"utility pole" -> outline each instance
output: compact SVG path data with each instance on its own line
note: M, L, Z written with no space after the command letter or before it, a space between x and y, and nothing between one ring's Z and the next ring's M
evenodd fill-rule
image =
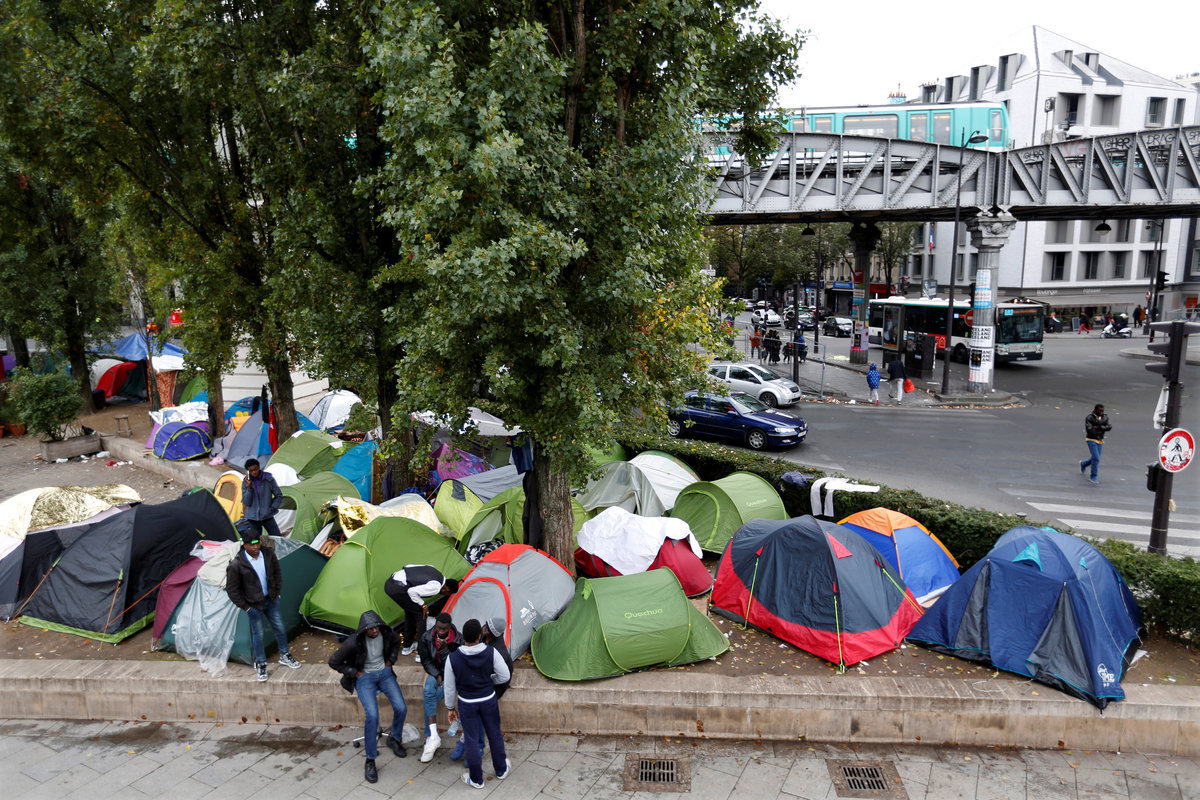
M1147 370L1164 376L1167 390L1167 400L1164 418L1164 430L1170 431L1178 427L1181 414L1182 394L1181 373L1187 347L1187 337L1192 333L1200 333L1200 323L1176 321L1150 324L1151 332L1162 332L1167 341L1148 344L1147 348L1152 352L1166 355L1166 362L1146 365ZM1155 462L1148 466L1147 477L1147 488L1155 493L1148 550L1154 553L1165 554L1173 479L1174 475Z

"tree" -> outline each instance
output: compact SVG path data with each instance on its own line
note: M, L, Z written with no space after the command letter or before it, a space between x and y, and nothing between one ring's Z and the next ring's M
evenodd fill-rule
M922 223L908 222L884 222L878 224L881 236L875 250L876 255L884 270L884 281L890 288L899 282L893 280L893 271L904 263L911 253L923 227Z
M424 4L391 3L370 43L373 67L384 77L381 101L388 115L382 131L392 154L385 169L388 222L396 229L401 257L380 280L419 286L410 307L395 317L405 356L399 363L399 413L427 408L465 422L469 405L478 405L526 431L533 440L534 491L548 551L565 564L572 563L570 485L591 469L585 446L605 444L641 411L645 426L664 423L664 402L678 401L681 387L696 380L706 360L689 345L720 346L704 309L717 305L712 287L698 276L707 259L697 208L704 207L703 159L695 159L694 114L739 111L745 116L743 151L760 154L772 147L774 127L758 120L777 83L791 78L799 40L754 14L754 2L617 2L591 6L580 1L542 4L446 0Z

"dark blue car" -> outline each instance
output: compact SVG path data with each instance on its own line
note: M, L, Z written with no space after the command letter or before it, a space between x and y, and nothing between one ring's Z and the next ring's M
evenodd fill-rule
M728 440L758 450L767 447L790 447L800 443L806 438L807 426L802 419L772 409L750 395L739 393L724 395L691 391L686 393L684 407L670 410L667 429L670 436L677 437L684 435Z

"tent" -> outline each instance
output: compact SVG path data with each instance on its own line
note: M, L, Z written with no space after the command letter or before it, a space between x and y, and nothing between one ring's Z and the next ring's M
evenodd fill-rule
M318 429L327 431L342 429L354 405L362 403L361 398L353 392L348 390L334 390L327 393L317 400L309 416Z
M654 570L633 575L595 579L581 578L576 581L574 598L557 620L543 624L532 634L531 651L535 665L545 676L559 680L584 680L602 678L657 666L676 666L715 657L730 648L728 641L712 622L685 597L674 574L667 570Z
M625 449L619 442L612 441L607 448L602 448L585 445L585 449L591 457L594 463L599 466L615 461L624 461L628 458Z
M1023 675L1103 708L1110 702L1125 698L1120 682L1140 643L1141 614L1131 591L1116 568L1091 545L1081 539L1049 529L1020 526L1002 534L991 551L949 588L908 635L910 640L937 651Z
M901 513L880 507L858 512L843 519L839 524L856 532L878 550L898 573L920 603L925 604L933 600L959 578L958 563L941 542L920 523Z
M349 450L347 443L335 436L316 430L306 430L302 429L280 444L278 448L270 458L267 465L285 464L295 470L301 478L308 478L318 473L332 471L339 458Z
M510 465L476 474L443 481L438 487L434 502L434 508L439 518L458 535L465 532L472 519L485 503L507 489L521 486L522 478L515 466Z
M721 554L732 536L745 523L757 519L782 520L788 518L782 500L776 491L767 481L755 474L746 472L736 472L716 481L694 483L681 491L671 512L671 516L687 521L703 551Z
M120 359L110 358L99 358L90 364L89 371L90 383L93 388L99 388L98 384L103 375L110 369L123 363Z
M153 449L155 456L167 460L179 461L201 457L212 450L212 442L206 430L196 425L179 422L169 422L158 429L154 436Z
M757 519L744 525L729 543L721 559L711 599L712 610L738 622L748 623L843 668L898 647L923 611L889 563L861 536L832 522L805 516L784 521Z
M430 472L429 480L430 486L436 486L448 479L459 478L484 472L492 469L491 464L485 459L463 450L457 449L445 442L434 447L432 452L433 466Z
M361 499L353 485L342 476L332 472L323 472L315 475L297 484L281 487L284 498L276 519L282 533L290 530L290 538L307 543L312 542L320 527L319 511L327 502L339 496Z
M243 514L242 495L242 485L243 477L241 473L233 470L227 470L220 475L213 488L213 492L219 502L225 510L231 521L235 522L242 518Z
M458 539L458 549L465 554L471 546L495 540L502 543L519 544L525 543L522 517L525 500L523 487L519 485L500 493L482 505L472 518ZM586 518L586 513L575 499L571 498L574 523L573 530L577 534Z
M576 497L587 513L594 513L605 508L620 507L633 513L648 517L663 516L674 507L677 497L684 488L700 480L697 474L683 462L668 454L658 451L645 451L629 461L612 461L604 465L604 475L591 481Z
M202 401L207 402L208 394L207 380L204 374L198 374L191 379L183 389L177 403L185 403L193 401Z
M199 657L203 666L208 658L227 656L220 661L229 660L252 665L253 659L248 616L231 603L224 588L197 579L192 580L171 614L162 634L162 649L174 650L188 657ZM326 564L326 558L314 550L300 543L277 538L274 543L283 579L279 607L290 639L300 632L303 622L299 609L302 598L313 585ZM278 648L269 627L265 625L264 644L268 656Z
M27 490L0 502L0 558L15 549L28 531L52 527L61 527L85 521L116 506L127 508L128 504L141 502L141 496L137 491L124 484L112 484L103 486L87 487L73 486L45 487Z
M215 454L223 457L226 463L244 468L246 461L253 458L264 464L270 459L272 452L268 435L268 426L264 424L262 408L252 412L247 420L235 431L227 435L221 447L215 450Z
M505 644L515 660L525 653L535 630L541 625L557 618L574 596L574 580L565 567L547 554L526 545L506 544L484 556L466 576L458 592L451 599L445 608L460 630L467 619L474 618L484 622L500 614L506 620Z
M200 557L191 556L168 575L161 584L156 602L151 638L151 649L164 649L161 645L164 633L167 629L167 625L180 601L191 585L204 562Z
M146 397L146 374L143 362L127 361L117 363L104 372L95 384L95 389L103 391L106 399L116 396L129 397Z
M368 500L372 493L373 460L378 445L373 441L365 441L356 445L352 443L345 448L332 469L332 471L343 476L353 484L361 497Z
M145 335L141 333L134 333L108 345L102 346L99 350L113 353L121 358L131 361L145 361L149 356ZM185 352L181 346L169 342L165 342L160 344L152 339L156 356L171 356L182 357Z
M384 583L391 574L409 564L432 564L448 578L462 579L471 567L454 549L453 541L441 536L415 520L402 517L380 516L358 531L334 553L312 587L305 595L300 607L301 613L310 626L339 633L353 632L364 609L374 609L388 625L394 625L403 618L403 611L383 592Z
M151 622L160 584L169 573L187 559L194 544L202 538L214 540L235 540L235 531L223 509L210 492L201 490L166 503L139 505L94 524L65 530L53 529L27 535L21 547L8 555L20 565L13 571L0 566L0 597L12 616L23 612L22 623L109 642L118 642Z
M682 520L664 517L640 517L618 507L611 507L584 523L577 534L578 545L574 554L578 574L590 577L607 577L633 574L662 567L674 572L686 594L692 596L703 594L712 588L712 577L701 560L701 550L687 524Z

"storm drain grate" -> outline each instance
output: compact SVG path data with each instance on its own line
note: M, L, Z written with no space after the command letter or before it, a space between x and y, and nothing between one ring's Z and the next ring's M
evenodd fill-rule
M630 753L626 755L624 774L624 791L670 792L683 792L690 791L690 756L659 757L650 755Z
M827 763L837 796L844 798L887 798L891 800L907 800L907 795L894 765L888 762L844 761L830 759Z

